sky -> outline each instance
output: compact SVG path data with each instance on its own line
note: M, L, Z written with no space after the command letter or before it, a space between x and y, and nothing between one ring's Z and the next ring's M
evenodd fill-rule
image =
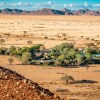
M92 9L97 10L95 9L100 9L100 0L0 0L0 9L9 8L14 9L15 7L15 9L30 10L36 10L44 8L59 9L65 8L73 10L79 9L83 9L87 8L88 9Z

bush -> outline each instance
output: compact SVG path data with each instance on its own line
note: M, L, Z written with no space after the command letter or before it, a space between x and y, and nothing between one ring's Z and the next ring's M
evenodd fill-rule
M77 55L76 53L76 65L80 65L84 63L84 56L83 55L78 53Z
M36 65L36 60L32 60L31 59L30 64Z
M0 49L0 55L5 55L8 49L3 47L1 48Z
M44 44L43 46L40 46L40 51L45 50Z
M86 48L83 50L84 54L95 54L100 50L92 48L91 48L87 47L89 48Z
M1 45L6 41L4 39L0 39L0 43Z
M61 77L61 80L65 81L65 84L69 84L71 80L72 81L76 81L74 79L71 75L63 75L65 76Z
M28 41L26 42L30 45L32 45L33 42L32 41Z
M14 61L12 57L10 58L8 58L8 62L10 63L10 66Z
M30 48L28 47L23 47L21 48L17 48L16 52L17 50L17 55L19 56L23 56L21 55L25 52L29 52Z
M39 44L31 46L29 51L30 53L39 52L40 51L40 47L44 45L41 44Z
M22 64L29 64L31 62L28 62L32 59L31 55L32 54L28 52L24 52L22 55L21 60Z
M9 51L13 51L17 49L16 48L15 46L11 46L9 49L11 50Z

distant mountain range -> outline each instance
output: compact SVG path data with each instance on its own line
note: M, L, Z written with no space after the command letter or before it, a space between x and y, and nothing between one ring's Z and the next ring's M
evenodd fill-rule
M29 11L17 9L13 9L5 8L7 9L0 10L0 14L20 14L24 15L28 14L33 15L87 15L100 16L100 10L96 10L82 9L77 10L73 11L65 8L60 10L57 10L46 8L40 10L34 11Z

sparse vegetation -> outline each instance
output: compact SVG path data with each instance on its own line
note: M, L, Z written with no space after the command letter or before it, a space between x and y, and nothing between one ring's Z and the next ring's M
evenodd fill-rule
M49 89L55 93L57 89L57 95L70 99L69 97L71 97L71 99L79 99L77 98L84 99L94 99L100 98L100 80L98 76L100 76L100 71L99 67L100 61L100 40L99 36L100 30L98 29L100 25L100 18L95 16L90 17L88 16L84 16L84 20L82 16L74 16L74 18L69 16L52 16L41 16L41 18L36 16L32 16L26 15L24 18L24 15L19 16L13 15L15 16L11 16L7 14L7 16L3 16L3 18L1 14L0 23L1 30L0 34L0 38L5 40L5 42L1 43L0 48L0 65L8 68L22 74L24 77L28 77L29 78L33 81L38 81L41 85L41 86L45 87ZM6 99L8 99L7 97L14 99L16 97L14 96L22 97L22 99L26 99L23 96L28 94L31 95L29 92L25 91L25 86L28 88L32 90L33 89L37 90L36 89L31 83L31 81L27 80L21 80L19 76L18 75L18 79L15 79L15 85L13 84L12 79L14 77L11 72L7 77L8 70L7 73L4 73L2 78L2 74L0 71L1 87L1 99L3 99L2 96ZM43 91L38 91L41 96L41 100L46 95ZM59 83L61 82L60 78L62 75L62 81L68 86L64 86L64 84ZM9 80L11 75L12 76L10 84L8 81L8 78ZM71 77L75 78L75 82L74 83L72 79L71 81ZM6 90L8 91L12 91L13 92L6 93L5 89ZM5 85L3 81L8 82ZM27 87L27 83L30 86L28 87ZM12 57L14 61L13 63L12 61ZM12 86L14 86L14 89L12 89ZM13 65L10 65L10 61L11 63ZM69 73L66 73L66 69L67 71ZM43 74L40 76L41 72ZM8 84L9 84L8 88L7 85ZM32 93L34 94L34 90ZM26 96L29 97L30 100L30 96ZM86 68L86 70L83 69ZM41 90L40 87L39 90ZM45 91L48 92L48 90ZM21 19L23 18L24 20ZM12 19L10 20L7 19ZM21 59L23 58L24 60ZM31 64L32 66L29 65ZM68 81L65 80L67 79ZM71 84L69 85L66 84ZM21 91L22 88L22 93Z
M75 81L73 77L70 75L63 75L65 76L61 77L61 81L62 79L65 83L66 84L70 84L70 81Z
M9 60L8 61L10 64L11 65L14 61L12 57L11 57L7 59Z
M9 48L0 48L0 54L3 55L10 55L15 56L20 59L23 64L36 64L40 65L41 64L45 65L46 63L46 65L61 66L67 67L68 66L78 66L86 64L94 63L96 63L92 61L93 57L95 60L96 58L95 54L100 54L100 50L99 49L89 48L89 47L82 50L81 51L77 49L76 50L72 44L64 43L60 45L53 48L51 49L53 50L45 50L45 47L41 44L34 45L30 47L25 47L19 48L21 47L15 48L17 47L12 46ZM97 59L100 60L98 56L97 55Z
M71 44L66 43L62 44L58 46L57 46L51 50L51 51L48 55L50 59L54 60L54 65L59 66L68 66L72 65L72 66L84 64L85 60L85 56L78 50L75 49L72 44Z
M33 42L32 41L28 41L26 42L30 45L32 45Z
M1 45L6 42L5 41L4 39L0 39L0 43Z

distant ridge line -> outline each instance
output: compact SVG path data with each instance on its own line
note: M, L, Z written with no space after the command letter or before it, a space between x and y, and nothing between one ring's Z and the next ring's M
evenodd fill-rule
M29 11L25 10L15 9L6 8L1 10L0 9L0 14L16 14L20 15L18 14L25 15L87 15L100 16L100 10L96 10L82 9L77 10L73 11L65 8L60 10L51 9L47 8L44 8L39 10L33 11Z

